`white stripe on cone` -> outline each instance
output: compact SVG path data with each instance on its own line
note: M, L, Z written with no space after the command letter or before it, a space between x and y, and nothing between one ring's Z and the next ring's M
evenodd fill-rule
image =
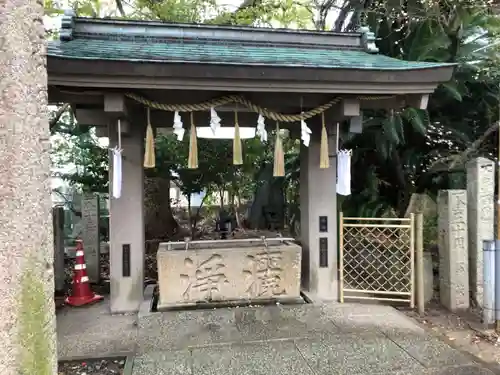
M82 276L80 280L81 283L88 282L89 282L89 280L88 276Z
M76 250L76 256L84 256L84 252L82 250L78 250L77 252Z
M86 264L75 264L75 265L74 269L77 270L81 270L86 269Z

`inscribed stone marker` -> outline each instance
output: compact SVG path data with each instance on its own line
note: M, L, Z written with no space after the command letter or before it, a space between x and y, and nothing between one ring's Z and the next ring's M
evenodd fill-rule
M467 214L467 194L466 190L441 190L438 195L439 229L439 255L440 299L442 304L451 311L469 308L468 245Z
M99 197L92 193L85 193L82 200L82 238L84 246L87 272L90 282L95 283L99 282L100 276L100 257L99 222Z
M469 269L470 285L473 297L478 306L483 306L483 254L482 245L484 240L494 240L494 174L495 174L493 161L483 158L478 158L470 161L467 165L467 185L468 215L469 257Z

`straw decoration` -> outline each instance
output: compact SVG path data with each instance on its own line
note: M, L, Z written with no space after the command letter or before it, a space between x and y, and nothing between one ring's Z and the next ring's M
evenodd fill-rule
M321 142L320 147L320 167L321 169L325 169L329 168L329 156L328 137L326 128L325 124L325 120L324 113L321 114L322 122Z
M190 115L191 124L190 137L189 149L188 164L188 168L191 169L197 169L198 167L198 158L197 139L196 128L194 123L193 112L191 112Z
M282 140L280 134L279 124L277 121L276 126L276 136L275 145L274 156L273 177L285 177L284 154Z
M233 142L233 164L236 165L242 165L243 163L242 152L242 144L240 136L240 128L239 128L237 112L235 110L234 115L235 113L235 119L234 130L235 130Z
M151 109L147 108L147 126L145 144L144 165L143 163L144 168L155 168L155 154L154 135L150 119L150 110Z

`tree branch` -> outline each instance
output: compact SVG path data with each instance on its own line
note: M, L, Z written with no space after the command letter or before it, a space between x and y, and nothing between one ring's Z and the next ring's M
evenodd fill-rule
M68 103L67 103L60 107L49 122L49 128L51 132L54 130L60 119L63 114L70 108L70 104Z
M474 152L486 141L489 136L493 133L500 127L500 123L495 123L484 132L483 135L473 142L470 147L458 154L449 156L443 159L436 160L429 168L429 172L435 172L441 170L451 171L457 167L462 165L468 158L470 154ZM437 167L437 165L448 162L452 162L448 166L442 169Z
M333 31L337 32L341 32L348 14L352 7L351 6L351 2L348 0L344 0L343 5L342 5L338 16L334 24L334 26Z
M74 215L81 218L82 216L82 215L81 211L77 211L74 209L73 202L68 199L61 191L57 189L53 189L52 191L60 196L65 202L65 204L70 210Z
M122 0L116 0L116 5L119 12L122 17L126 17L126 14L124 10Z
M208 21L207 23L214 24L223 24L230 25L235 24L237 18L237 14L249 8L255 7L261 4L263 0L244 0L242 4L233 12L226 12L218 16L213 19Z

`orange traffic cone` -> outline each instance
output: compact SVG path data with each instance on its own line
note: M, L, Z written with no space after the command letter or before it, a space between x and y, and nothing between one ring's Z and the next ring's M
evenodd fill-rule
M86 266L84 256L83 244L82 240L77 240L76 259L74 270L72 293L73 294L65 299L65 303L72 306L81 306L99 301L103 299L103 297L94 293L90 288L89 281L86 270Z

